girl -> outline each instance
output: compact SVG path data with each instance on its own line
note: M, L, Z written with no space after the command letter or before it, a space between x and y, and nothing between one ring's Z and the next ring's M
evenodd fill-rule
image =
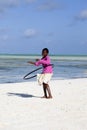
M44 48L42 51L42 57L39 61L37 58L36 62L29 61L28 63L38 66L41 65L43 66L43 70L41 75L40 75L38 80L41 86L43 83L43 87L44 95L42 98L52 98L51 90L50 89L49 84L48 84L52 76L53 70L52 69L52 65L50 65L51 63L49 55L48 57L49 51L47 48ZM48 92L48 96L47 94Z

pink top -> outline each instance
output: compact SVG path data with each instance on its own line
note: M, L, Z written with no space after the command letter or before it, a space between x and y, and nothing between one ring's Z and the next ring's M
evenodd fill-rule
M43 68L42 74L43 73L52 73L53 72L52 67L53 66L46 66L51 64L50 58L51 57L47 56L46 57L41 59L34 64L37 66L38 66L42 64Z

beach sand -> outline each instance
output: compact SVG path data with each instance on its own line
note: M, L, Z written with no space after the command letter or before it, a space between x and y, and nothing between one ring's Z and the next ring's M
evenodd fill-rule
M18 83L12 84L0 84L0 130L87 130L87 79L72 79L68 80L52 80L50 84L53 96L53 99L42 99L39 97L43 96L43 91L42 86L38 86L37 82Z

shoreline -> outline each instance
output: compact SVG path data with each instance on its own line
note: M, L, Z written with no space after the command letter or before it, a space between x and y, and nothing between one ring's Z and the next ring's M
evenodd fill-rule
M51 79L51 82L56 81L69 81L76 80L87 79L87 77L83 77L77 78L79 77L69 78L59 78L59 79L55 77L56 78ZM23 81L21 82L22 81L18 82L12 82L0 83L0 85L4 85L9 84L7 85L12 84L16 84L29 83L33 83L33 82L38 84L37 80L30 80L32 81L28 80Z

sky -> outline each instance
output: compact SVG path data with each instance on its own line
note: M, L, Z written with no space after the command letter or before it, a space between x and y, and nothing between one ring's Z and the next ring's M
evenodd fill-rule
M48 48L49 49L51 54L74 54L74 55L78 54L83 55L87 55L87 0L36 0L0 0L0 53L3 54L40 54L42 49L44 48Z

